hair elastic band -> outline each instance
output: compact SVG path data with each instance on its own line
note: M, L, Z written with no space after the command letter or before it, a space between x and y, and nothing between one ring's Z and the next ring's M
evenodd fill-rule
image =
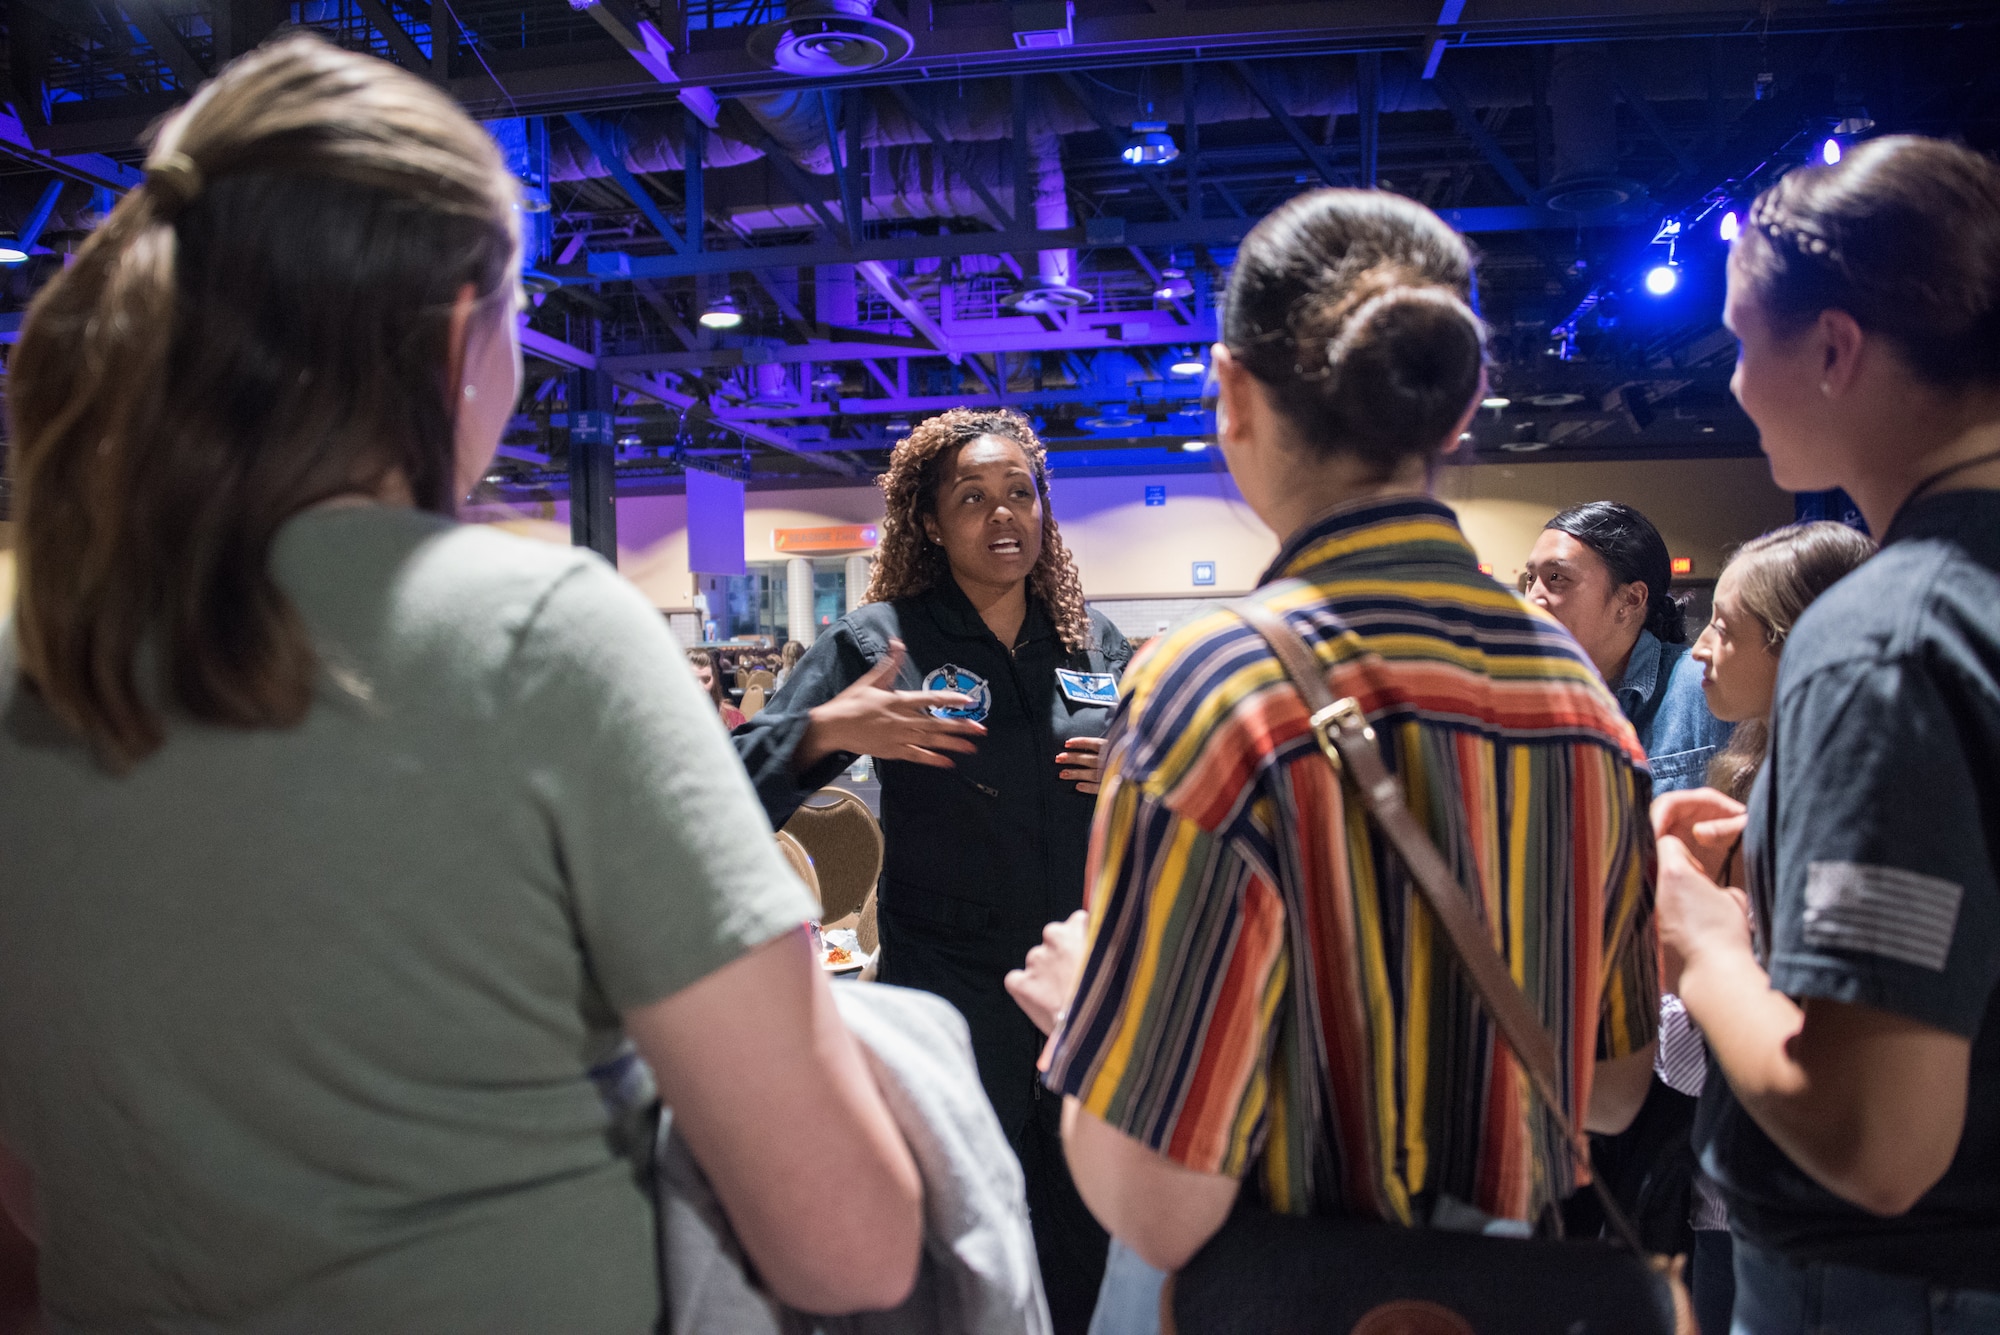
M150 195L155 196L162 215L170 218L176 216L197 198L204 187L204 177L199 165L187 155L178 151L169 151L146 165L145 185Z

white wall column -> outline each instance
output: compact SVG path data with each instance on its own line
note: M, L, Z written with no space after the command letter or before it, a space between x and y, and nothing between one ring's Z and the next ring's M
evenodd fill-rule
M873 557L865 554L855 554L848 557L845 564L846 610L851 611L862 604L872 572Z
M816 637L816 627L814 613L814 564L808 559L796 557L789 560L786 567L787 597L787 635L810 648Z

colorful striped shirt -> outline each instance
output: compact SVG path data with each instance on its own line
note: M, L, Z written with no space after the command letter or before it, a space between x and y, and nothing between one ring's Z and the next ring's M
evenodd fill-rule
M1162 638L1130 668L1109 740L1087 874L1091 950L1045 1078L1110 1125L1192 1169L1247 1178L1263 1202L1286 1213L1343 1213L1420 1225L1441 1196L1507 1219L1530 1219L1577 1184L1572 1162L1396 860L1315 745L1301 698L1260 636L1232 612L1216 611ZM1646 757L1584 653L1554 621L1482 573L1449 508L1410 497L1349 507L1321 518L1285 546L1256 596L1314 647L1336 694L1358 700L1419 819L1477 901L1497 946L1558 1043L1560 1080L1573 1112L1587 1103L1594 1060L1631 1055L1653 1039L1658 1011Z

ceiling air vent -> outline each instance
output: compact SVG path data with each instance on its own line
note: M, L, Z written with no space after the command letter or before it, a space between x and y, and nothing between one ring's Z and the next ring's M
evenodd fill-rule
M1076 309L1088 304L1093 300L1092 294L1085 290L1060 283L1037 279L1024 282L1002 299L1002 304L1017 312L1027 314L1051 314Z
M873 15L873 0L793 0L787 5L785 19L756 28L746 43L749 54L764 65L804 77L828 77L868 70L899 61L909 54L914 44L908 31Z

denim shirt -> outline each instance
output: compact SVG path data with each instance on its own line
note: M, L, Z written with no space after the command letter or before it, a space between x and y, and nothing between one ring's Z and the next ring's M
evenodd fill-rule
M1707 709L1700 664L1691 658L1688 644L1666 644L1649 631L1642 631L1614 693L1622 711L1632 723L1649 758L1655 794L1705 786L1708 762L1730 736L1734 726L1716 719Z

